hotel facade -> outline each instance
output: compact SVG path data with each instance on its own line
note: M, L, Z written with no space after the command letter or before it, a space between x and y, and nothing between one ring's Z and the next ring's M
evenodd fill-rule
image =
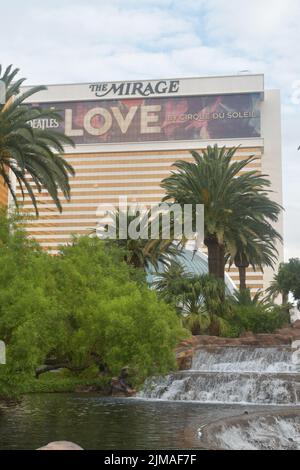
M31 122L33 127L55 129L71 137L76 144L75 148L66 148L66 159L74 167L76 174L71 180L71 202L63 201L63 213L59 213L45 190L39 197L39 218L28 222L27 230L43 247L53 253L57 253L59 246L69 243L73 234L80 235L88 234L97 224L102 206L118 204L119 196L126 196L129 202L143 205L159 203L165 194L160 186L161 180L170 174L172 164L178 159L191 160L190 150L200 151L208 145L216 144L228 147L239 146L235 159L240 160L254 154L258 159L247 167L269 175L273 191L272 198L282 204L281 133L280 95L278 90L264 90L264 75L237 75L234 76L152 80L148 81L52 85L48 89L33 96L29 104L33 106L49 107L62 113L62 121L44 120ZM275 273L267 268L263 274L249 268L247 274L247 285L254 292L267 286ZM230 276L238 287L238 271L231 267ZM31 200L26 196L23 206L27 212L32 212ZM279 246L279 262L283 261L283 247ZM282 234L282 217L275 228ZM5 201L7 191L2 188L0 200ZM17 192L21 201L21 193L17 187Z

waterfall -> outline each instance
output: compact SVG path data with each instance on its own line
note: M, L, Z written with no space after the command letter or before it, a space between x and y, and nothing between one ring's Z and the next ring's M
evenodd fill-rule
M294 359L294 352L289 348L268 348L234 347L225 347L212 350L214 351L204 350L199 350L194 355L191 369L196 371L213 372L262 372L266 373L295 372L300 372L300 366Z
M237 403L290 405L300 404L300 370L299 351L293 351L290 347L267 348L239 347L218 347L214 348L204 348L197 351L193 358L191 370L173 373L167 376L148 379L139 397L154 399L188 401L197 401L205 403Z
M222 426L220 430L210 430L215 431L213 435L214 444L223 449L232 450L300 450L300 421L299 416L291 417L274 417L259 417L243 425L239 423L234 425Z

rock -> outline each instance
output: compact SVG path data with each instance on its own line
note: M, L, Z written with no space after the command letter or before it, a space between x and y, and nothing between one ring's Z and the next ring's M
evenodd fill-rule
M251 332L247 332L238 338L227 338L204 335L195 335L180 343L176 349L176 357L179 370L188 370L191 366L193 357L196 351L202 348L213 352L215 348L224 347L240 347L244 346L261 347L267 347L290 346L295 341L300 340L300 322L296 321L293 327L286 327L278 330L272 334L254 334Z
M239 337L242 338L252 337L254 336L253 332L249 331L245 332Z
M191 349L186 351L178 353L176 356L178 368L180 370L186 370L191 368L194 351L195 350Z
M243 338L241 342L237 345L244 346L258 346L258 340L254 336L252 337L247 337Z
M80 385L76 387L75 390L76 393L95 393L99 391L99 388L96 386L92 385L90 386Z
M48 443L47 445L37 449L38 450L54 451L69 450L73 451L76 450L84 450L80 446L74 443L67 441L56 441L54 442Z
M176 357L179 370L185 370L190 368L191 366L193 356L198 349L204 348L208 351L214 351L215 348L224 347L240 347L244 346L263 347L267 347L290 346L295 341L300 340L300 320L294 323L293 327L286 327L278 330L272 334L254 334L251 332L247 332L238 338L227 338L204 335L195 335L180 343L176 349Z
M300 329L300 320L296 320L293 324L292 327L295 329Z

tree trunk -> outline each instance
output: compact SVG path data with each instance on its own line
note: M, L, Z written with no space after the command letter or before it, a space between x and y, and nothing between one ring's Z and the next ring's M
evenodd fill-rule
M239 266L238 268L239 272L239 276L240 288L239 286L240 291L245 290L247 288L246 283L246 267L244 266Z
M205 238L204 242L207 247L208 251L208 260L209 274L215 276L215 277L224 281L225 273L225 250L224 246L219 244L217 238L213 236Z
M247 288L246 281L246 270L249 266L249 261L247 257L244 253L239 251L236 255L234 259L235 266L238 268L239 272L239 277L240 291L244 290Z
M208 262L209 274L214 276L217 277L219 276L219 246L217 240L213 237L207 237L204 242L207 247L208 251Z
M224 245L219 245L219 273L218 277L223 281L225 281L225 249Z
M285 306L283 307L287 306L288 302L288 295L290 294L286 293L288 292L282 291L282 306Z

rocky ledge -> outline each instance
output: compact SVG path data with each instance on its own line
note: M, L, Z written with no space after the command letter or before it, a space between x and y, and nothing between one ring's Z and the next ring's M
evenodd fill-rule
M191 368L192 359L195 352L199 349L204 348L212 350L217 347L240 347L245 346L264 347L268 347L291 346L294 341L300 340L300 322L299 320L293 324L293 327L285 328L278 330L273 334L254 334L249 332L238 338L227 338L205 335L197 336L193 336L182 342L179 345L176 349L176 355L178 366L180 370L185 370Z

